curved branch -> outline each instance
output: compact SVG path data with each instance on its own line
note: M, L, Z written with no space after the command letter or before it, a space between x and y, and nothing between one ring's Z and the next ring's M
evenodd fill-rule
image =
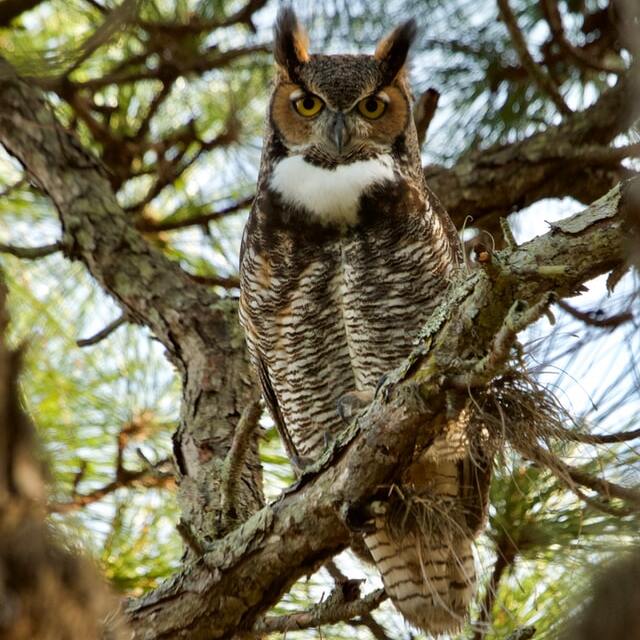
M88 338L80 339L76 341L77 346L81 347L85 347L94 345L105 339L120 327L127 323L128 318L126 314L121 314L120 316L108 324L104 328Z
M191 276L164 255L135 230L113 193L107 172L98 160L82 147L72 134L60 125L39 91L26 81L19 79L5 61L0 60L0 143L22 163L31 177L54 202L62 227L62 244L67 257L81 261L102 288L116 299L132 322L147 325L166 349L168 356L181 375L183 384L180 426L173 439L179 484L178 499L184 513L200 535L216 538L217 514L216 493L211 486L222 465L221 455L229 449L239 416L236 407L247 406L258 399L259 391L252 382L244 343L237 325L237 309L232 301L221 299L209 288L195 285ZM238 517L243 520L264 504L256 439L249 450L238 488Z
M58 242L52 244L36 247L29 247L17 246L0 243L0 253L8 254L23 259L33 260L48 256L58 252L62 250L62 245Z

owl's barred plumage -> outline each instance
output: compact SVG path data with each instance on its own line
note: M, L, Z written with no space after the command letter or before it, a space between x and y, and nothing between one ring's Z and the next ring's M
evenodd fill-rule
M408 356L416 336L457 272L461 245L450 220L424 182L404 66L415 25L411 22L401 26L379 45L374 56L329 56L308 54L306 37L291 10L283 10L277 23L275 54L279 69L271 101L257 195L246 227L242 245L240 316L265 398L292 460L299 468L317 458L331 438L344 426L336 408L339 399L349 393L373 391L381 377ZM486 514L486 478L480 478L471 462L463 426L454 424L425 451L419 453L399 484L401 492L415 500L414 518L397 528L389 516L380 516L365 541L381 573L387 592L408 621L428 632L437 633L461 627L475 584L472 542Z

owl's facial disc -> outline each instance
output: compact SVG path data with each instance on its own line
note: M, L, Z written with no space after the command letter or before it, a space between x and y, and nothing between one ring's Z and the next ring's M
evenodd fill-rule
M392 153L399 139L411 134L411 96L406 82L405 61L416 30L414 21L407 21L379 43L374 55L310 55L307 35L290 8L280 12L276 25L274 53L278 71L270 108L270 119L279 139L279 153L290 156L300 156L310 163L328 168L367 160Z

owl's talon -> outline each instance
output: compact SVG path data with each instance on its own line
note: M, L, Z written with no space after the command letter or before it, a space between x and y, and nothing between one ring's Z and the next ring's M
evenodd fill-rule
M386 512L386 507L379 501L375 501L369 504L357 506L351 505L346 508L345 512L344 521L348 528L353 532L369 534L376 532L375 518Z
M303 475L306 469L313 465L314 461L311 458L299 456L298 454L293 454L290 459L292 465L297 476Z
M338 399L337 404L337 410L340 418L348 425L360 411L369 405L373 398L373 392L369 390L363 391L355 391L347 393Z

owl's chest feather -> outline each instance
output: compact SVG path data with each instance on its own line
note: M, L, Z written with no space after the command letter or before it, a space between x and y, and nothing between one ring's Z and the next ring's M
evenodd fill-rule
M290 156L279 161L275 167L269 183L270 188L277 192L287 204L296 207L302 207L313 217L315 222L325 225L353 226L358 223L358 214L361 197L377 185L394 181L393 159L388 155L382 155L377 157L331 168L325 168L308 163L302 156Z

